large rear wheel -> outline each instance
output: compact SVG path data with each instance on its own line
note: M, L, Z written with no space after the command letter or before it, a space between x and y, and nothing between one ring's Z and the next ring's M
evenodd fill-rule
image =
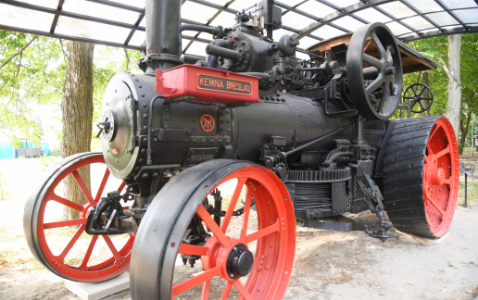
M111 177L101 152L93 153L81 153L62 160L56 164L47 172L26 203L24 218L24 229L28 244L33 254L44 266L57 275L66 279L84 282L97 282L104 281L119 275L128 269L134 237L127 234L117 236L103 235L88 235L85 231L86 220L92 207L97 205L101 197L106 195L106 191L115 190L121 192L125 185L123 181ZM62 181L71 174L70 180L75 180L88 202L81 206L64 196ZM86 166L90 166L91 180L91 191L87 188L87 184L80 174L80 170ZM65 207L78 211L78 217L72 218L65 215Z
M140 225L133 249L131 272L131 286L133 299L270 299L282 299L291 275L293 265L295 246L295 222L293 206L287 189L272 171L249 163L227 160L214 160L183 171L167 184L155 198ZM222 192L222 210L212 206L216 199L210 195L218 189ZM223 211L220 221L211 214ZM253 202L256 207L256 211L250 209Z
M451 123L445 118L433 117L400 120L396 125L388 142L384 162L384 181L383 186L385 208L392 223L398 230L418 235L437 238L443 236L449 228L452 221L457 202L459 183L459 158L456 138Z

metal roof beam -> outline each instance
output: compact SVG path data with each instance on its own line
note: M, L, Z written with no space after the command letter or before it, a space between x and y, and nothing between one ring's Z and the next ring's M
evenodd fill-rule
M104 24L111 25L124 28L145 31L145 28L143 27L132 25L126 23L120 22L94 17L79 14L63 11L64 10L53 9L45 7L26 3L12 0L0 0L0 3L4 3L10 5L29 9L37 11L53 14L57 16L62 16L69 17L82 20L91 21Z
M440 29L440 25L439 25L435 22L432 19L416 9L409 1L405 0L399 0L410 9L412 10L418 15L423 17L429 22L437 29Z
M145 9L143 8L127 5L112 1L106 0L85 0L87 1L100 4L109 6L123 9L131 11L140 13L144 13L145 11Z
M377 5L394 1L396 0L368 0L360 3L355 4L345 7L340 11L327 15L321 19L300 30L296 36L300 39L323 26L328 25L332 22L342 17L347 15L351 15L354 13L367 8L373 7Z
M335 4L325 0L316 0L316 1L328 6L335 9L339 12L343 10L345 8L335 5ZM351 17L365 24L369 24L369 22L359 17L352 14L350 14Z
M435 0L436 3L441 7L450 15L462 26L465 28L467 27L467 25L461 21L461 19L451 10L440 0Z
M58 13L57 15L56 13L55 16L50 28L50 32L53 33L54 33L59 17ZM60 0L57 7L57 10L61 11L64 3L64 0Z
M478 31L478 25L471 25L473 26L450 28L445 28L430 30L426 32L421 33L421 35L415 34L405 34L397 38L406 43L415 40L426 38L439 36L456 34L471 33L477 33Z
M324 20L313 15L307 13L301 10L295 8L283 3L276 1L275 4L279 6L290 10L301 15L317 21L320 22ZM347 29L342 27L334 24L327 24L329 25L344 32L345 33L350 33L352 32ZM306 34L307 35L308 35L313 31L311 31ZM304 36L300 36L299 39L303 37Z

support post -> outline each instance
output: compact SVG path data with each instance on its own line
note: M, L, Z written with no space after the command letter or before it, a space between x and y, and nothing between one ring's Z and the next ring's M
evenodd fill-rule
M467 179L468 175L466 171L466 170L464 171L465 175L465 201L464 205L466 209L467 207Z

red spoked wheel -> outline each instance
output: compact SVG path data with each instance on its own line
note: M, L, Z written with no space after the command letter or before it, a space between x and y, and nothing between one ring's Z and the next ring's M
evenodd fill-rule
M85 225L89 212L108 191L115 190L121 192L126 185L123 181L113 178L105 164L102 152L82 153L66 158L55 165L45 175L41 183L32 194L26 204L24 218L24 229L27 241L34 256L46 267L57 275L70 280L86 282L100 282L117 276L128 269L134 240L134 236L126 234L117 236L109 235L88 235L85 231ZM84 205L80 205L66 198L62 192L62 182L68 175L75 180L88 202ZM85 166L90 166L91 182L91 193L79 172ZM65 208L78 211L77 218L65 217Z
M209 162L184 171L167 184L156 197L144 218L139 229L134 247L131 270L131 280L132 296L136 299L282 299L291 275L295 249L295 219L292 201L286 188L273 172L264 168L237 161L222 160L218 162ZM218 224L212 215L214 199L209 195L217 189L221 191L223 199L223 217ZM189 241L202 235L207 235L205 239L194 244ZM257 206L255 211L251 209L251 205ZM188 262L195 266L182 265ZM168 229L162 226L170 224Z
M456 207L459 185L459 160L458 149L455 135L451 124L447 119L442 118L437 121L432 129L427 145L423 174L424 200L427 221L433 234L437 237L443 236L447 231L451 224Z
M448 230L452 221L457 202L459 183L459 162L457 142L452 126L446 118L434 117L423 117L392 121L389 126L393 126L384 157L383 182L383 189L385 209L392 223L398 230L417 235L435 238L442 237Z

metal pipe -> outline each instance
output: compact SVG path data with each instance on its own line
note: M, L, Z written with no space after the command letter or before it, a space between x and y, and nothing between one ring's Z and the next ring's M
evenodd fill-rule
M187 54L183 54L181 58L184 62L184 63L189 64L194 64L198 61L201 60L205 60L206 58L202 56Z
M208 45L206 48L206 53L210 55L214 55L237 61L241 60L242 56L240 52L222 47L220 46L212 45Z
M205 32L209 33L215 36L222 37L224 36L224 34L222 30L222 28L217 27L213 27L204 25L184 24L180 26L180 32L188 30Z
M218 55L214 54L210 54L208 53L209 54L207 58L206 65L207 67L212 68L217 68L218 64ZM207 46L209 46L214 45L212 46L227 47L229 46L229 42L227 40L217 39L210 43L212 44ZM207 53L207 48L206 47L206 51Z
M146 0L146 17L147 21L146 28L146 61L152 70L159 69L166 70L183 63L180 59L181 51L181 37L180 33L181 13L181 0Z
M284 158L292 154L302 150L318 142L323 140L340 132L347 129L354 127L357 124L351 124L349 125L344 127L327 134L321 137L303 145L285 153L283 153L281 154L285 157Z

